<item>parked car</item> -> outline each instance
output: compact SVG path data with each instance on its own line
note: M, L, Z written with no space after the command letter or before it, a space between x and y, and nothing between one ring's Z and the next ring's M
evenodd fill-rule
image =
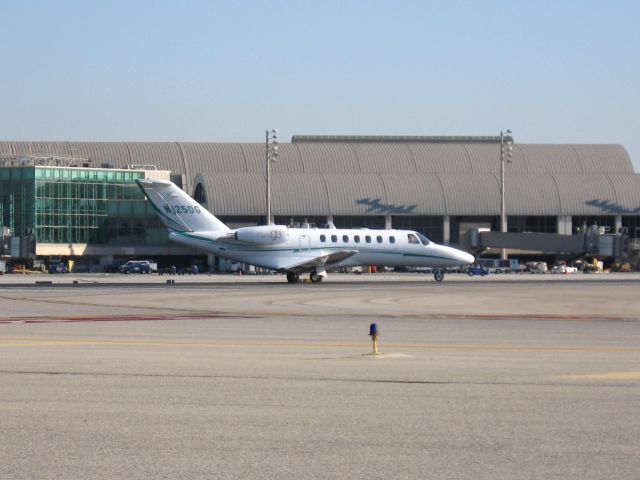
M526 265L526 270L530 273L543 273L541 274L547 273L548 269L547 263L545 262L528 262Z
M49 268L49 273L53 274L60 273L68 273L68 271L67 267L64 263L60 262L61 263L55 263L50 265Z
M489 269L485 267L478 265L476 266L469 266L467 270L467 275L472 276L477 275L484 276L489 274Z
M147 274L151 273L151 269L150 265L148 261L128 261L120 267L120 272L125 274L134 273Z
M518 272L524 270L524 266L520 265L519 261L513 258L504 260L489 258L477 258L476 261L477 265L481 266L487 269L491 273L497 273L495 274Z
M148 262L150 269L151 273L159 271L158 270L158 266L156 261L154 260L143 260L147 262Z
M568 266L563 264L559 264L552 267L552 273L557 274L566 274L575 273L579 272L577 267Z

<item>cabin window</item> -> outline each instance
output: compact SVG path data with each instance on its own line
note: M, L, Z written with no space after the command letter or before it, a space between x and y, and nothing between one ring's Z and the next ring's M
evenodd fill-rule
M342 239L344 243L348 243L349 242L349 238L348 235L343 235Z
M365 235L365 242L367 243L371 243L371 236L367 235L366 237Z
M320 241L324 243L325 241L326 243L326 236L324 235L320 235Z
M356 243L360 243L360 237L359 235L355 235L354 238L354 242Z
M390 236L389 239L390 243L393 244L395 243L395 238L394 236Z
M415 234L409 233L408 236L408 243L411 244L420 244L420 242L418 238Z
M377 243L383 243L383 237L379 235L377 237Z
M331 237L331 241L335 243L336 241L337 243L337 235L332 235Z

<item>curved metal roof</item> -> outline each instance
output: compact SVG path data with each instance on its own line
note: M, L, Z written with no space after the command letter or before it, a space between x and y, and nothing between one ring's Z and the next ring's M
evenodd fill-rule
M425 215L437 215L441 212L448 211L447 196L441 180L438 175L394 174L383 174L382 179L385 185L386 197L384 204L389 206L386 212L383 205L373 207L371 213L383 214L387 213L404 214L415 214L419 212Z
M517 173L510 176L505 179L505 200L508 207L509 214L514 215L564 215L562 198L559 192L559 186L558 182L553 174L545 173L537 173L533 174L523 173ZM499 203L499 186L497 192ZM498 203L498 212L500 207Z
M413 156L407 145L399 144L389 144L357 143L353 145L353 149L358 160L360 171L364 172L387 173L413 173L417 171L417 167Z
M295 173L283 175L274 174L272 186L272 208L275 213L283 212L287 215L327 215L331 213L330 195L327 189L327 182L322 174L310 174ZM258 188L262 194L260 205L256 208L266 216L266 181L265 176L261 176L261 184Z
M309 141L280 145L278 161L272 165L273 182L272 205L274 215L370 215L393 214L438 215L498 215L500 206L499 181L500 161L498 144L489 142L369 141ZM628 153L620 145L553 145L515 144L512 162L506 167L506 192L509 215L640 215L640 175L635 174ZM162 169L185 175L187 192L193 193L195 177L199 175L204 179L208 204L214 212L223 215L263 215L265 211L265 145L260 143L102 142L0 142L0 156L58 156L90 159L92 166L99 167L105 162L121 169L133 164L152 164Z
M338 173L353 173L362 171L356 153L351 144L284 144L280 145L280 154L290 148L297 149L302 161L303 171L310 173L323 173L327 172ZM293 166L282 164L281 167L286 171ZM257 161L264 164L264 154Z
M416 171L423 173L463 173L472 171L472 161L464 145L456 144L425 144L413 143L407 145L416 163Z
M206 192L207 207L213 214L220 215L248 216L255 215L265 215L265 179L261 174L251 173L215 173L208 172L201 174ZM187 190L192 196L194 190Z

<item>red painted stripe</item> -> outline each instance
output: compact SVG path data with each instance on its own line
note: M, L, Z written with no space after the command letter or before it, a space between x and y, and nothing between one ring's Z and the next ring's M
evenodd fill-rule
M235 316L210 314L208 315L130 315L108 316L65 317L44 317L40 318L24 317L7 318L0 320L0 324L23 323L70 323L93 322L114 322L137 321L160 321L167 320L171 321L180 320L206 320L218 318L257 318L239 315Z

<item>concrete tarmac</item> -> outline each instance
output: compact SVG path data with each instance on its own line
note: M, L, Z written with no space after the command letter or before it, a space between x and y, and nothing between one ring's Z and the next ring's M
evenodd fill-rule
M177 277L173 287L155 277L102 280L99 276L55 277L56 285L38 285L0 278L0 478L239 478L451 478L470 479L521 478L630 479L640 473L640 312L638 276L492 276L482 280L452 275L438 284L429 276L395 275L381 277L333 275L325 285L283 285L281 276L225 281L225 277ZM372 356L368 330L373 320L381 327L380 356Z

